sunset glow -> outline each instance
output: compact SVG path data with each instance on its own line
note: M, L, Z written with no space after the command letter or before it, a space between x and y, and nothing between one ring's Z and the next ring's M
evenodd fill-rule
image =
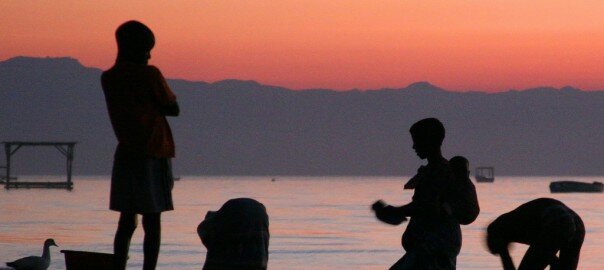
M124 21L135 19L147 24L155 33L157 42L151 63L161 68L166 77L210 82L232 78L258 81L262 83L292 88L375 89L387 87L402 87L417 81L428 81L445 89L458 90L502 91L542 86L562 87L568 85L587 90L603 90L604 83L604 1L588 1L537 0L531 1L509 0L483 1L479 0L317 1L246 1L232 0L210 1L140 1L4 1L0 2L0 61L16 56L67 56L79 59L83 65L105 69L112 65L116 52L114 30Z

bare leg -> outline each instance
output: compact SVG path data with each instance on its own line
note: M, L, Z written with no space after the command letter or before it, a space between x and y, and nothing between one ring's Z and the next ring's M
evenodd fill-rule
M522 260L517 270L531 270L544 269L550 264L552 260L556 255L560 247L550 244L537 243L530 246Z
M132 236L137 226L137 219L136 214L128 213L121 213L120 216L117 229L114 240L114 270L125 270L128 256L129 248Z
M144 252L144 259L143 270L154 270L156 267L160 248L161 240L161 227L160 223L161 219L161 213L154 213L150 214L143 214L143 228L145 232L143 248Z

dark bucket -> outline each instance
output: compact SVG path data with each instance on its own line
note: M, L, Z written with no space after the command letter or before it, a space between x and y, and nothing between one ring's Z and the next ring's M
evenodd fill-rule
M61 250L65 255L66 270L111 270L113 261L113 254L92 252L83 251L67 250Z

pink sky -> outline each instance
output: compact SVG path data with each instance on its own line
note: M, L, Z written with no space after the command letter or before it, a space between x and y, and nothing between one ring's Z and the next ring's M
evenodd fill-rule
M427 81L450 90L469 90L498 91L544 86L560 87L570 85L586 90L604 90L604 1L516 0L399 0L393 1L315 0L246 1L232 0L210 1L143 1L58 1L0 1L0 61L16 56L67 56L79 59L84 65L106 69L114 62L116 48L113 34L116 27L124 21L135 19L147 24L155 33L157 42L151 63L159 67L167 77L211 82L228 78L257 80L262 83L293 88L374 89L386 87L402 87L417 81Z

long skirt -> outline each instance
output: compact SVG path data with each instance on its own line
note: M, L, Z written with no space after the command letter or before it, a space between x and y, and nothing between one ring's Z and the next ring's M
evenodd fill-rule
M116 151L112 172L110 198L110 209L118 212L143 214L148 213L157 213L174 209L171 191L174 185L170 159L166 158L139 158L125 157Z

